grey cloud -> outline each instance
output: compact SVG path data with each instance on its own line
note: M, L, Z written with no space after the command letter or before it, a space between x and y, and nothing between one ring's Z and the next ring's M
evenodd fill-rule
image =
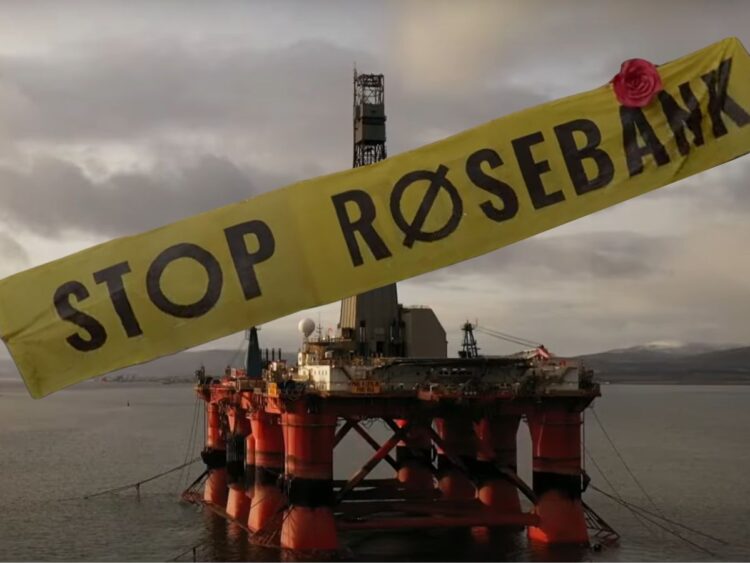
M437 2L427 0L391 4L396 15L393 19L406 21L398 26L402 35L413 34L423 26L423 45L416 43L416 51L422 57L414 61L407 59L409 72L418 74L420 63L430 69L427 79L440 75L443 81L436 81L438 90L455 75L470 75L466 68L473 70L471 85L475 86L479 77L503 84L521 83L536 92L557 97L604 84L617 72L622 61L629 58L642 57L657 63L667 62L730 35L735 35L747 41L750 13L742 1L708 2L700 0L685 0L678 2L579 0L560 9L544 0L528 0L522 3L493 1ZM471 45L466 48L452 45L458 38ZM406 38L405 43L414 49L414 40Z
M16 240L6 233L0 233L0 265L0 272L9 271L15 267L28 265L29 260L26 251Z
M713 173L717 180L707 186L705 182L701 183L699 178L693 181L696 186L696 199L701 208L709 211L720 207L728 211L745 214L750 210L750 168L750 156L747 155L724 165Z
M12 236L6 233L0 232L0 278L14 273L29 266L30 262L26 249Z
M29 144L39 155L28 169L0 164L0 215L12 224L51 237L68 229L108 236L133 233L238 200L291 181L348 166L351 148L351 64L356 59L361 71L386 72L389 149L392 155L545 99L519 87L478 87L470 102L448 87L430 97L414 96L408 85L390 78L388 63L380 63L365 52L339 47L325 41L308 40L265 52L244 44L215 48L156 40L134 43L113 40L79 46L45 57L1 56L0 111L7 132L17 145ZM111 173L110 164L95 154L98 146L140 147L142 152L176 169L173 173L157 170ZM90 148L95 156L85 161L87 170L67 158L65 146ZM200 135L208 135L216 156L193 157L207 147ZM93 181L86 172L96 168L106 179Z
M257 150L287 156L290 162L337 162L336 169L348 162L351 140L351 67L356 60L361 72L385 72L387 80L387 112L389 116L389 146L393 154L482 123L503 114L546 101L547 97L513 85L489 84L490 77L473 85L471 95L447 83L428 97L413 93L411 83L398 79L398 62L317 40L308 40L286 47L265 51L242 44L229 48L214 48L153 40L148 43L103 42L97 45L78 46L65 54L42 58L3 56L0 60L0 97L6 110L0 110L6 128L17 142L58 143L109 141L137 143L141 139L186 134L181 142L188 144L195 135L207 134L219 137L244 139ZM321 170L331 170L331 164L323 164Z
M421 303L434 305L445 327L454 331L466 319L479 319L480 324L543 342L560 354L574 354L638 344L659 339L676 339L701 342L750 342L747 319L750 314L750 302L746 298L750 289L750 264L742 259L749 230L748 225L738 222L719 225L712 229L696 228L682 236L662 239L643 237L620 246L618 233L609 233L601 249L614 249L625 257L633 253L633 260L626 258L604 268L604 275L594 276L589 268L586 275L559 264L572 257L565 251L566 241L559 241L561 250L558 260L542 250L538 263L534 251L539 245L520 243L507 249L526 246L526 252L510 259L506 268L499 260L482 268L479 259L465 265L429 274L402 284L402 292L419 296ZM486 338L480 343L488 353L513 350ZM579 254L591 256L592 246L580 242ZM651 271L633 275L640 269L634 261L652 265ZM540 239L541 247L555 242Z
M660 189L648 194L647 198L662 205L666 213L670 209L670 205L677 202L688 202L692 208L693 218L720 219L726 215L745 214L750 210L750 183L748 179L750 172L750 156L745 155L712 169L684 179L667 189Z
M482 257L407 281L402 287L425 303L437 305L444 325L455 330L463 320L478 318L481 324L544 342L560 354L575 354L639 344L653 340L668 339L703 342L750 342L747 319L750 314L750 263L743 259L750 230L745 214L739 211L733 215L716 213L715 201L709 212L688 217L679 232L669 236L641 235L625 232L593 232L532 238ZM509 352L514 349L485 338L481 343L486 352Z
M389 147L395 153L416 148L421 145L437 140L510 113L549 101L549 97L534 92L530 89L509 85L498 86L482 85L469 97L437 94L426 98L411 95L402 85L397 83L392 87L387 84L388 97L388 123Z
M105 42L72 48L66 55L28 58L5 55L0 61L5 97L14 103L13 111L6 110L3 121L18 139L71 141L126 140L154 135L187 132L190 136L207 130L219 134L241 134L274 141L285 139L291 159L300 142L315 150L350 137L351 71L354 59L368 63L370 59L365 53L340 48L324 41L306 41L284 48L266 51L240 44L231 49L189 46L183 43L151 40L137 43ZM341 125L337 136L336 123Z
M563 85L570 93L606 82L617 70L623 57L642 56L664 62L732 33L742 36L750 23L750 15L739 3L725 2L711 7L711 17L705 14L707 3L682 1L678 10L673 3L633 2L579 2L562 10L551 10L546 3L526 2L523 9L501 2L388 3L385 8L362 10L362 21L389 15L378 39L368 35L361 48L344 48L326 40L308 39L288 46L262 50L236 35L220 41L209 26L201 42L150 34L148 40L100 39L81 44L66 44L45 58L5 54L0 59L7 111L4 120L20 138L97 139L144 135L169 129L216 128L251 131L274 138L285 138L293 147L297 138L316 142L315 148L349 137L347 108L351 102L349 84L352 64L356 61L364 71L384 71L389 76L387 101L400 133L412 134L412 117L427 113L429 125L453 131L550 98L549 84ZM311 11L340 11L340 5L316 5ZM298 20L304 20L305 4L293 7ZM665 24L680 33L665 33ZM335 14L343 22L348 16Z
M70 230L106 235L132 234L160 226L178 219L251 197L261 191L283 185L282 179L263 179L260 183L248 173L227 160L212 156L206 156L171 172L159 171L115 174L102 181L92 181L77 165L57 159L37 159L28 171L20 172L7 167L0 167L0 215L11 225L51 237Z
M548 283L552 280L621 279L632 279L646 277L663 270L663 260L669 255L675 242L673 238L649 236L623 231L612 232L595 232L549 237L536 237L524 240L491 253L458 264L425 277L426 282L441 284L454 284L456 279L470 274L482 276L515 278L525 284Z

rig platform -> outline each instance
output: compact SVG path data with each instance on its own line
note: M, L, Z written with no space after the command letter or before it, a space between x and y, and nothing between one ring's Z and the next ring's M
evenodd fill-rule
M460 358L416 359L358 355L356 341L344 338L311 338L309 329L295 366L281 359L263 362L253 328L245 370L229 368L222 377L212 378L199 371L196 392L206 405L206 441L202 455L208 474L202 493L185 491L187 500L203 503L248 530L252 541L297 551L334 552L340 548L339 533L347 530L456 527L525 528L532 542L588 544L587 522L603 522L580 500L585 478L581 462L582 411L601 393L591 371L575 360L559 358L542 349L511 356L487 357L464 353ZM334 449L348 432L358 433L374 452L347 481L334 480ZM528 422L532 443L532 482L530 486L517 475L516 438L522 417ZM382 419L392 432L388 439L378 444L362 424L369 419ZM367 479L372 469L381 462L391 465L394 477L387 479ZM534 508L523 512L519 494L526 497Z

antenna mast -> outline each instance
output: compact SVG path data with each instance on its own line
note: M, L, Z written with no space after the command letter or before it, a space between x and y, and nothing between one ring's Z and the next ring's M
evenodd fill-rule
M467 321L462 327L464 335L461 349L459 352L459 357L464 358L474 358L479 357L477 343L473 333L474 325Z

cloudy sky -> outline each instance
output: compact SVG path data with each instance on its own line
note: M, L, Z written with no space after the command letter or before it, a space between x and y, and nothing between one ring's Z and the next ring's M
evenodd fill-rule
M601 85L615 75L622 60L636 56L663 63L733 34L750 47L750 10L746 2L648 1L503 2L463 1L327 2L320 0L260 2L68 2L3 2L0 12L0 277L121 235L135 233L313 176L351 166L351 71L385 73L389 152L393 155L519 109ZM451 351L458 346L464 319L536 340L561 354L575 354L660 340L750 343L750 262L745 247L750 235L750 156L478 259L403 282L398 286L402 303L432 305L448 331ZM339 307L331 305L264 325L264 345L297 347L296 321L305 313L335 327ZM486 338L479 343L486 352L512 352L514 347ZM236 335L209 346L236 347L242 338Z

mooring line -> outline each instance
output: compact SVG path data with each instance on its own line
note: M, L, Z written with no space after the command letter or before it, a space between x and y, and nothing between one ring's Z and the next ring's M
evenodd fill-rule
M192 552L193 556L194 563L197 559L197 549L207 544L209 542L206 540L202 542L192 546L179 554L168 560L168 561L172 562L177 561L182 557L191 552Z
M612 482L611 482L589 450L584 445L584 452L589 458L600 475L614 493L616 497L624 502L624 500L621 495ZM628 506L626 506L638 523L646 529L653 537L657 534L645 523L640 515L633 509ZM590 484L588 486L592 488L596 488Z
M197 434L199 415L199 408L200 398L196 396L192 416L191 427L188 439L187 447L185 452L184 463L187 463L190 455L195 448L195 442ZM181 471L178 477L178 488L182 489L189 478L187 472Z
M640 506L625 500L622 498L616 498L594 485L590 485L590 488L616 502L618 502L631 509L640 511L645 514L662 520L671 524L682 528L695 534L699 535L716 542L725 545L731 545L727 541L689 526L680 522L668 518L650 511Z
M84 500L108 494L113 494L134 488L139 492L140 490L140 486L175 472L201 460L200 456L196 458L143 480L116 487L111 488L87 495L57 499L59 502L77 500Z
M685 543L700 551L718 559L720 558L717 554L702 546L686 538L682 535L656 520L659 517L652 518L644 514L640 514L641 517L652 524L683 541ZM631 510L637 509L635 505L630 505L626 501L622 501L613 496L608 494L595 486L591 486L592 489L609 498L613 501ZM727 544L723 540L719 540L715 538L710 538L723 543ZM660 518L669 521L663 517ZM695 532L695 530L690 531Z
M605 428L593 406L592 405L591 411L599 427L615 453L634 482L643 494L650 504L654 507L655 511L661 513L661 511L629 466Z

